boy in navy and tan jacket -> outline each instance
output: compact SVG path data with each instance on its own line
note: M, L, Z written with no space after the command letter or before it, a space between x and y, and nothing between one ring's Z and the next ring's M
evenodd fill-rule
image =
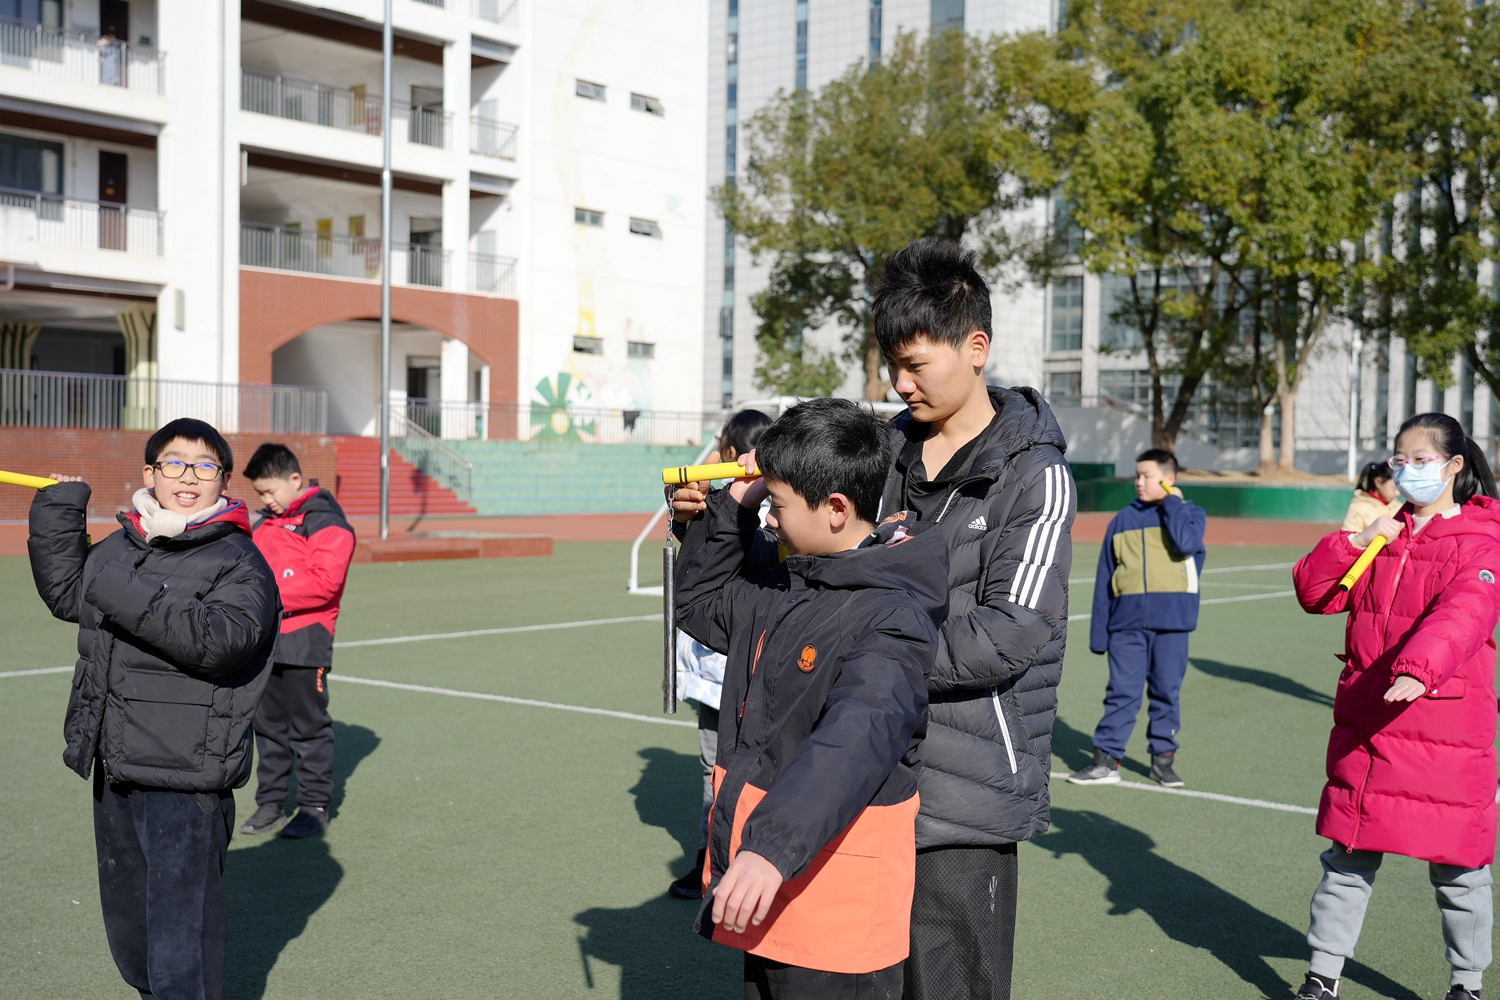
M1189 635L1196 628L1199 605L1199 579L1205 559L1206 515L1176 488L1177 461L1166 449L1149 449L1138 456L1136 467L1136 500L1111 520L1102 545L1096 578L1090 634L1090 651L1108 654L1110 671L1103 716L1095 732L1093 762L1067 779L1074 784L1118 783L1119 767L1146 688L1150 696L1149 752L1152 758L1151 777L1167 788L1184 785L1174 768L1180 725L1180 692L1188 663Z
M726 655L709 845L697 928L705 937L745 951L745 996L765 1000L899 996L907 951L915 865L916 747L927 707L926 686L947 604L947 550L938 532L913 534L901 513L874 525L888 460L884 425L870 410L846 399L814 399L788 409L764 434L745 462L758 465L764 477L710 493L705 511L687 525L677 570L678 622L693 637ZM768 494L772 505L767 521L790 556L780 565L758 570L752 565L759 506Z
M329 825L334 739L328 707L327 674L331 666L336 623L355 544L355 535L333 495L316 485L305 485L296 455L283 444L262 444L248 462L244 473L265 506L254 529L254 539L275 573L285 611L275 649L275 661L254 721L258 756L256 810L241 830L252 835L280 832L283 837L298 838L321 834ZM298 814L289 821L284 806L294 762L298 780Z

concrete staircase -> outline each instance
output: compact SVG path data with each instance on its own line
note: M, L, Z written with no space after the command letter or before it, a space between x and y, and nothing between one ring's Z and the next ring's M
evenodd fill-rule
M492 516L561 513L622 513L654 511L662 502L661 468L692 463L702 448L693 446L603 445L560 442L470 441L444 441L472 464L472 502L479 514Z
M380 464L378 440L370 437L337 436L338 477L334 492L345 513L351 516L379 515ZM398 516L427 515L475 514L475 507L465 503L431 477L422 473L393 450L391 454L391 513Z

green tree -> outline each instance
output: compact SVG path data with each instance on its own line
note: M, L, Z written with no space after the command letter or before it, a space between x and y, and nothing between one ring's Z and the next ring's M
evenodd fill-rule
M728 224L746 240L754 257L771 261L770 282L753 302L759 319L757 380L763 388L786 392L830 391L843 381L842 362L863 367L865 398L883 399L888 389L872 326L871 291L889 257L915 239L930 235L967 239L981 247L985 263L992 268L1013 257L1016 245L1000 216L1032 192L1026 177L1047 180L1048 164L1031 140L1036 131L1022 127L1031 109L1010 105L1003 81L1016 79L1015 68L1000 77L991 72L999 50L1015 43L981 41L952 30L919 42L910 32L899 37L888 58L872 71L860 63L816 93L782 93L758 113L748 126L749 155L742 186L723 186L714 193ZM833 322L843 329L841 355L820 354L803 344L803 334Z

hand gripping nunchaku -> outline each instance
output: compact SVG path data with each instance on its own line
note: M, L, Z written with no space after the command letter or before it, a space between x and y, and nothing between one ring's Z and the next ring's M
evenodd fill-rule
M1376 535L1344 576L1338 583L1339 590L1350 591L1366 571L1380 551L1386 546L1388 539L1383 535Z
M675 562L676 550L673 537L673 517L669 514L667 518L667 531L663 555L663 609L664 643L663 709L665 714L676 714L678 698L677 677L677 641L675 585ZM759 476L759 469L748 471L737 462L665 468L662 472L662 480L669 511L677 487L688 483L729 478L751 478Z

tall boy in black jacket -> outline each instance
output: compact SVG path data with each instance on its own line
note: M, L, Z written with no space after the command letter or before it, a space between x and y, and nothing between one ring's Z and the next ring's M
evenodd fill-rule
M153 433L145 448L144 488L135 493L135 510L120 515L121 530L91 546L85 530L90 487L79 479L53 474L61 482L38 491L31 507L29 553L37 590L56 618L79 623L78 658L65 724L65 764L94 782L94 820L103 918L111 951L123 979L146 996L167 1000L218 1000L223 992L227 921L221 878L234 817L233 789L247 782L251 764L250 723L262 691L278 626L280 606L275 577L251 539L245 504L221 496L234 464L229 446L213 426L181 418Z
M745 951L745 996L765 1000L899 997L908 945L915 851L913 826L918 806L913 751L926 710L926 676L938 648L937 624L946 616L947 554L939 533L912 535L901 515L873 525L887 463L884 426L868 409L846 399L816 399L793 406L767 429L747 461L757 463L765 477L710 494L705 512L687 525L676 577L681 627L709 647L726 653L704 902L698 918L699 933ZM757 511L768 493L773 504L767 522L790 554L784 563L758 572L748 565L759 522Z

